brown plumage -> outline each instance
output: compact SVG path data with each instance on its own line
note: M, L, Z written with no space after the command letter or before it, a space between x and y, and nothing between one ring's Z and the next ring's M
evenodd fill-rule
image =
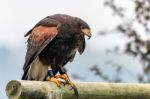
M23 66L24 73L22 77L23 80L44 80L47 75L48 66L51 66L53 71L54 75L58 72L60 68L70 61L71 62L72 62L74 58L77 51L81 54L82 54L85 48L85 38L84 36L86 35L90 37L91 36L90 32L90 28L87 23L80 19L81 18L73 17L68 15L60 14L55 14L57 15L48 16L36 24L30 31L25 34L25 37L29 36L28 40L27 41L27 51L25 59L24 68Z

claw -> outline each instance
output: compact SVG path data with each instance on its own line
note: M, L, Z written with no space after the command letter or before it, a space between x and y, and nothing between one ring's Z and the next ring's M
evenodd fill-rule
M74 90L74 93L77 98L78 99L79 99L79 94L77 88L72 82L69 78L67 74L64 74L60 75L55 75L55 78L59 78L65 80L64 84L65 82L65 86L67 84L70 88L70 90Z
M61 81L60 81L54 77L50 77L52 78L48 78L48 81L56 83L56 84L60 89L61 87Z
M66 84L70 86L71 87L73 87L73 85L72 81L68 78L67 74L63 74L61 75L55 75L55 78L60 78L66 81Z

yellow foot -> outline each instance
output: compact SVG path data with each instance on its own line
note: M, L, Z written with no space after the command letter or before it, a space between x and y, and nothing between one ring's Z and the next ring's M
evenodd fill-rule
M54 77L50 77L52 78L48 78L48 81L56 83L56 84L60 89L61 85L61 82L57 79Z
M60 78L66 81L66 84L72 88L74 85L67 75L68 74L64 74L60 75L55 75L55 78Z
M69 86L71 90L74 90L74 94L78 97L76 98L79 99L79 96L77 88L72 82L69 78L67 74L64 74L60 75L55 75L55 78L59 78L65 80L66 84Z

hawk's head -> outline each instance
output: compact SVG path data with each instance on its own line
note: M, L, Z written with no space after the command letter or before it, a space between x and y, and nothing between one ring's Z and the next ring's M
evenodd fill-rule
M77 20L79 25L80 31L81 33L89 37L89 40L91 38L92 34L91 35L91 30L88 24L84 21L80 19Z

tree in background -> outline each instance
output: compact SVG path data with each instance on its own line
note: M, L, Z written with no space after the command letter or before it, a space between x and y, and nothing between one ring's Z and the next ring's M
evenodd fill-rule
M143 73L141 73L137 75L132 75L132 73L128 70L126 69L122 66L110 60L109 60L105 63L108 64L115 68L116 75L113 79L103 73L100 68L96 65L89 69L91 70L91 71L104 80L110 82L122 82L122 78L119 77L118 75L119 75L124 71L128 72L130 75L137 79L138 82L142 83L146 83L150 82L150 1L148 0L133 0L128 3L133 3L133 8L129 8L134 11L133 12L132 15L126 13L126 8L119 5L117 3L118 0L105 0L104 5L104 6L108 7L112 10L113 14L113 16L111 17L117 16L122 22L117 25L113 30L109 30L100 31L99 34L101 36L106 36L115 32L115 33L119 33L127 37L127 43L125 44L125 48L123 52L123 53L134 57L140 60L142 68ZM107 54L112 53L117 53L120 49L119 50L119 45L117 46L115 46L114 49L108 49L106 52Z

